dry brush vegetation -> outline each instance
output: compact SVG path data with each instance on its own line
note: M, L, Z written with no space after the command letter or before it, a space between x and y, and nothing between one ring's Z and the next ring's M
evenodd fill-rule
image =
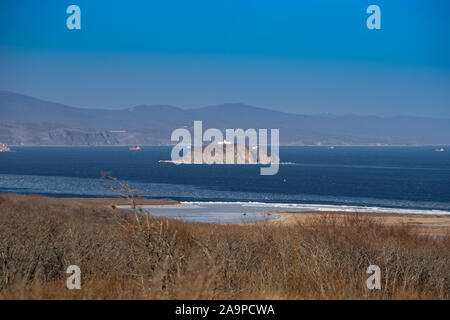
M338 218L328 215L322 215L306 223L287 226L265 223L241 225L219 225L182 222L83 204L68 200L41 197L0 194L0 298L7 299L450 299L450 237L430 238L417 236L405 226L389 227L376 222L369 217L349 216ZM65 269L70 265L81 266L82 290L67 290ZM369 291L366 286L366 268L373 264L380 266L382 290Z

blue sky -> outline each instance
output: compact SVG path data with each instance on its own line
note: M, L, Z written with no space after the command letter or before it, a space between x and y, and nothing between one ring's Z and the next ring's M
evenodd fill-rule
M366 114L388 116L402 114L450 118L450 18L450 2L446 0L398 0L394 1L364 0L331 1L219 0L74 1L52 0L42 1L6 0L0 2L0 88L80 107L123 108L139 104L165 103L187 108L230 102L240 102L288 112L301 113ZM81 9L82 30L67 30L66 25L66 7L76 3ZM366 9L371 3L381 7L381 30L367 30L366 25Z

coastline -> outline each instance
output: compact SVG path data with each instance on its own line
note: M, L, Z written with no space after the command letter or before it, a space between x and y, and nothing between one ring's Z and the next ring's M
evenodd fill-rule
M258 212L263 215L279 216L262 222L273 225L290 226L297 224L308 224L315 220L325 217L332 217L338 220L351 216L358 216L371 217L376 221L389 226L397 226L401 225L409 227L415 233L425 236L446 236L450 235L450 215L442 214L424 214L410 213L388 212L369 212L347 211L295 211L271 210ZM110 208L111 204L115 204L119 210L125 206L129 206L128 200L123 198L67 198L68 200L77 202L81 204L101 206ZM189 205L173 199L156 199L138 198L136 201L137 206L156 207L184 207ZM256 223L261 223L261 221L256 222L228 223L231 225L244 225Z
M434 214L420 214L398 213L364 212L332 211L315 212L299 211L268 211L260 213L262 214L279 216L279 218L267 221L268 223L276 225L285 225L306 224L310 223L315 219L323 217L336 217L338 220L349 216L361 216L373 218L376 222L380 222L388 226L396 226L401 225L409 227L416 233L425 236L446 236L450 235L450 215Z
M326 217L335 219L339 223L340 219L353 216L368 217L372 218L377 222L381 223L387 226L405 226L415 233L424 236L438 236L436 237L450 236L450 214L431 213L427 214L413 213L387 212L377 212L345 211L331 210L313 211L262 210L257 214L266 215L272 215L271 219L260 221L238 222L226 223L232 225L246 225L258 223L266 223L277 226L293 226L297 224L307 225L320 219ZM83 206L109 208L124 209L125 206L130 206L129 200L117 197L111 198L100 197L96 198L68 198L46 197L52 199L56 199ZM178 207L188 207L190 204L167 198L156 199L140 198L136 198L136 206L177 208ZM23 196L33 198L35 196L42 197L36 194ZM2 194L17 195L12 193L0 193Z
M124 198L120 198L116 197L114 198L108 198L100 197L98 198L61 198L66 199L84 204L90 205L94 205L105 206L109 207L113 204L116 206L130 206L130 201ZM181 207L186 205L176 200L166 198L158 199L151 199L138 197L135 201L137 206L147 206L170 207Z

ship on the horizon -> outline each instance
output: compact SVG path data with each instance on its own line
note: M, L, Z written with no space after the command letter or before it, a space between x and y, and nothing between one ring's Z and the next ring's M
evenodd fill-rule
M5 144L0 144L0 152L9 152L11 151L9 147Z
M137 146L133 147L130 147L129 150L134 151L140 151L143 149L141 147Z
M437 152L443 152L446 150L443 148L439 148L434 150Z

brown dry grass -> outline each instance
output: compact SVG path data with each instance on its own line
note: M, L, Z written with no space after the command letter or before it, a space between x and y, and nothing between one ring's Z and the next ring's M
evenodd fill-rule
M414 299L450 299L450 237L431 238L416 235L406 226L386 226L367 216L346 216L338 218L326 215L301 223L286 225L259 223L244 225L213 225L152 218L142 214L135 216L131 213L67 200L41 197L0 194L0 298L7 299ZM80 266L82 273L82 290L68 290L66 286L66 267L74 264ZM381 267L382 289L371 291L366 288L366 269L372 263Z
M360 216L367 216L382 224L389 226L404 225L408 225L410 231L422 236L446 236L450 235L450 215L436 214L426 214L382 213L370 212L372 213L340 212L337 211L333 212L280 212L272 211L265 214L279 215L279 219L270 220L271 223L276 224L288 225L308 222L312 217L316 217L322 215L328 215L336 217L352 215L356 214Z

